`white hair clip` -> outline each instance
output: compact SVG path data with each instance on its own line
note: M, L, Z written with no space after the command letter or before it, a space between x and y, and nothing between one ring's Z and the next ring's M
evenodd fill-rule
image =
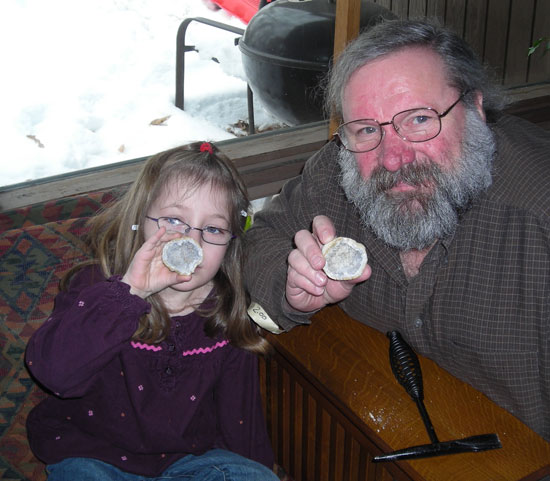
M241 210L240 212L241 216L246 217L248 216L248 214L245 210Z
M137 231L139 229L139 225L138 224L134 224L131 226L131 230L133 231Z

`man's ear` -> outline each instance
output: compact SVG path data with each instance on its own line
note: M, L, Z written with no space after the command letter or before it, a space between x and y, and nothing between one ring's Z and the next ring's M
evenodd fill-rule
M483 95L481 91L475 91L475 106L481 118L485 121L486 121L486 115L483 106Z

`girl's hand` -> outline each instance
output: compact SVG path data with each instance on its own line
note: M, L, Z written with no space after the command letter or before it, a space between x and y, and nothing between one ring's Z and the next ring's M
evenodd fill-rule
M152 237L145 241L133 258L127 271L121 280L130 286L130 293L145 299L149 296L164 289L172 285L191 280L191 275L181 275L171 271L166 267L162 261L162 250L165 244L169 241L180 236L178 233L166 233L166 229L162 226Z

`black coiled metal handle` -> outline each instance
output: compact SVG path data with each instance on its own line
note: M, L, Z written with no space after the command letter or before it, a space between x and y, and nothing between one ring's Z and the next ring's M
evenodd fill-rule
M415 401L429 436L433 443L439 442L423 402L424 397L422 376L419 359L414 351L403 338L398 331L391 331L386 334L390 341L389 350L390 363L393 374L409 395Z
M415 352L404 340L398 331L387 332L390 343L389 349L390 363L393 374L406 391L414 400L418 399L422 401L424 397L423 390L423 383L419 360Z

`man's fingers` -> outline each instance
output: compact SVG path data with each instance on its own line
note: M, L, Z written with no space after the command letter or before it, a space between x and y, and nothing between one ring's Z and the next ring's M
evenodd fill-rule
M287 276L287 286L292 294L297 295L301 290L315 296L321 296L324 292L324 286L326 283L326 278L320 282L313 274L313 279L300 273L291 266L289 265Z
M319 268L312 264L311 260L306 257L302 251L295 249L289 254L288 261L289 267L297 277L302 277L307 280L312 284L318 286L325 286L327 279L326 274ZM321 264L321 268L324 264L324 259L321 254L321 259L317 261L317 264Z
M305 230L302 230L295 234L295 242L297 249L312 268L316 270L320 270L324 267L325 261L319 243L309 231Z
M312 233L319 241L323 245L331 241L336 235L335 227L331 220L327 216L319 215L314 218L312 224Z
M371 275L371 269L369 265L367 265L360 277L350 280L337 281L329 279L326 286L325 295L328 304L338 302L348 297L356 285L367 280Z

